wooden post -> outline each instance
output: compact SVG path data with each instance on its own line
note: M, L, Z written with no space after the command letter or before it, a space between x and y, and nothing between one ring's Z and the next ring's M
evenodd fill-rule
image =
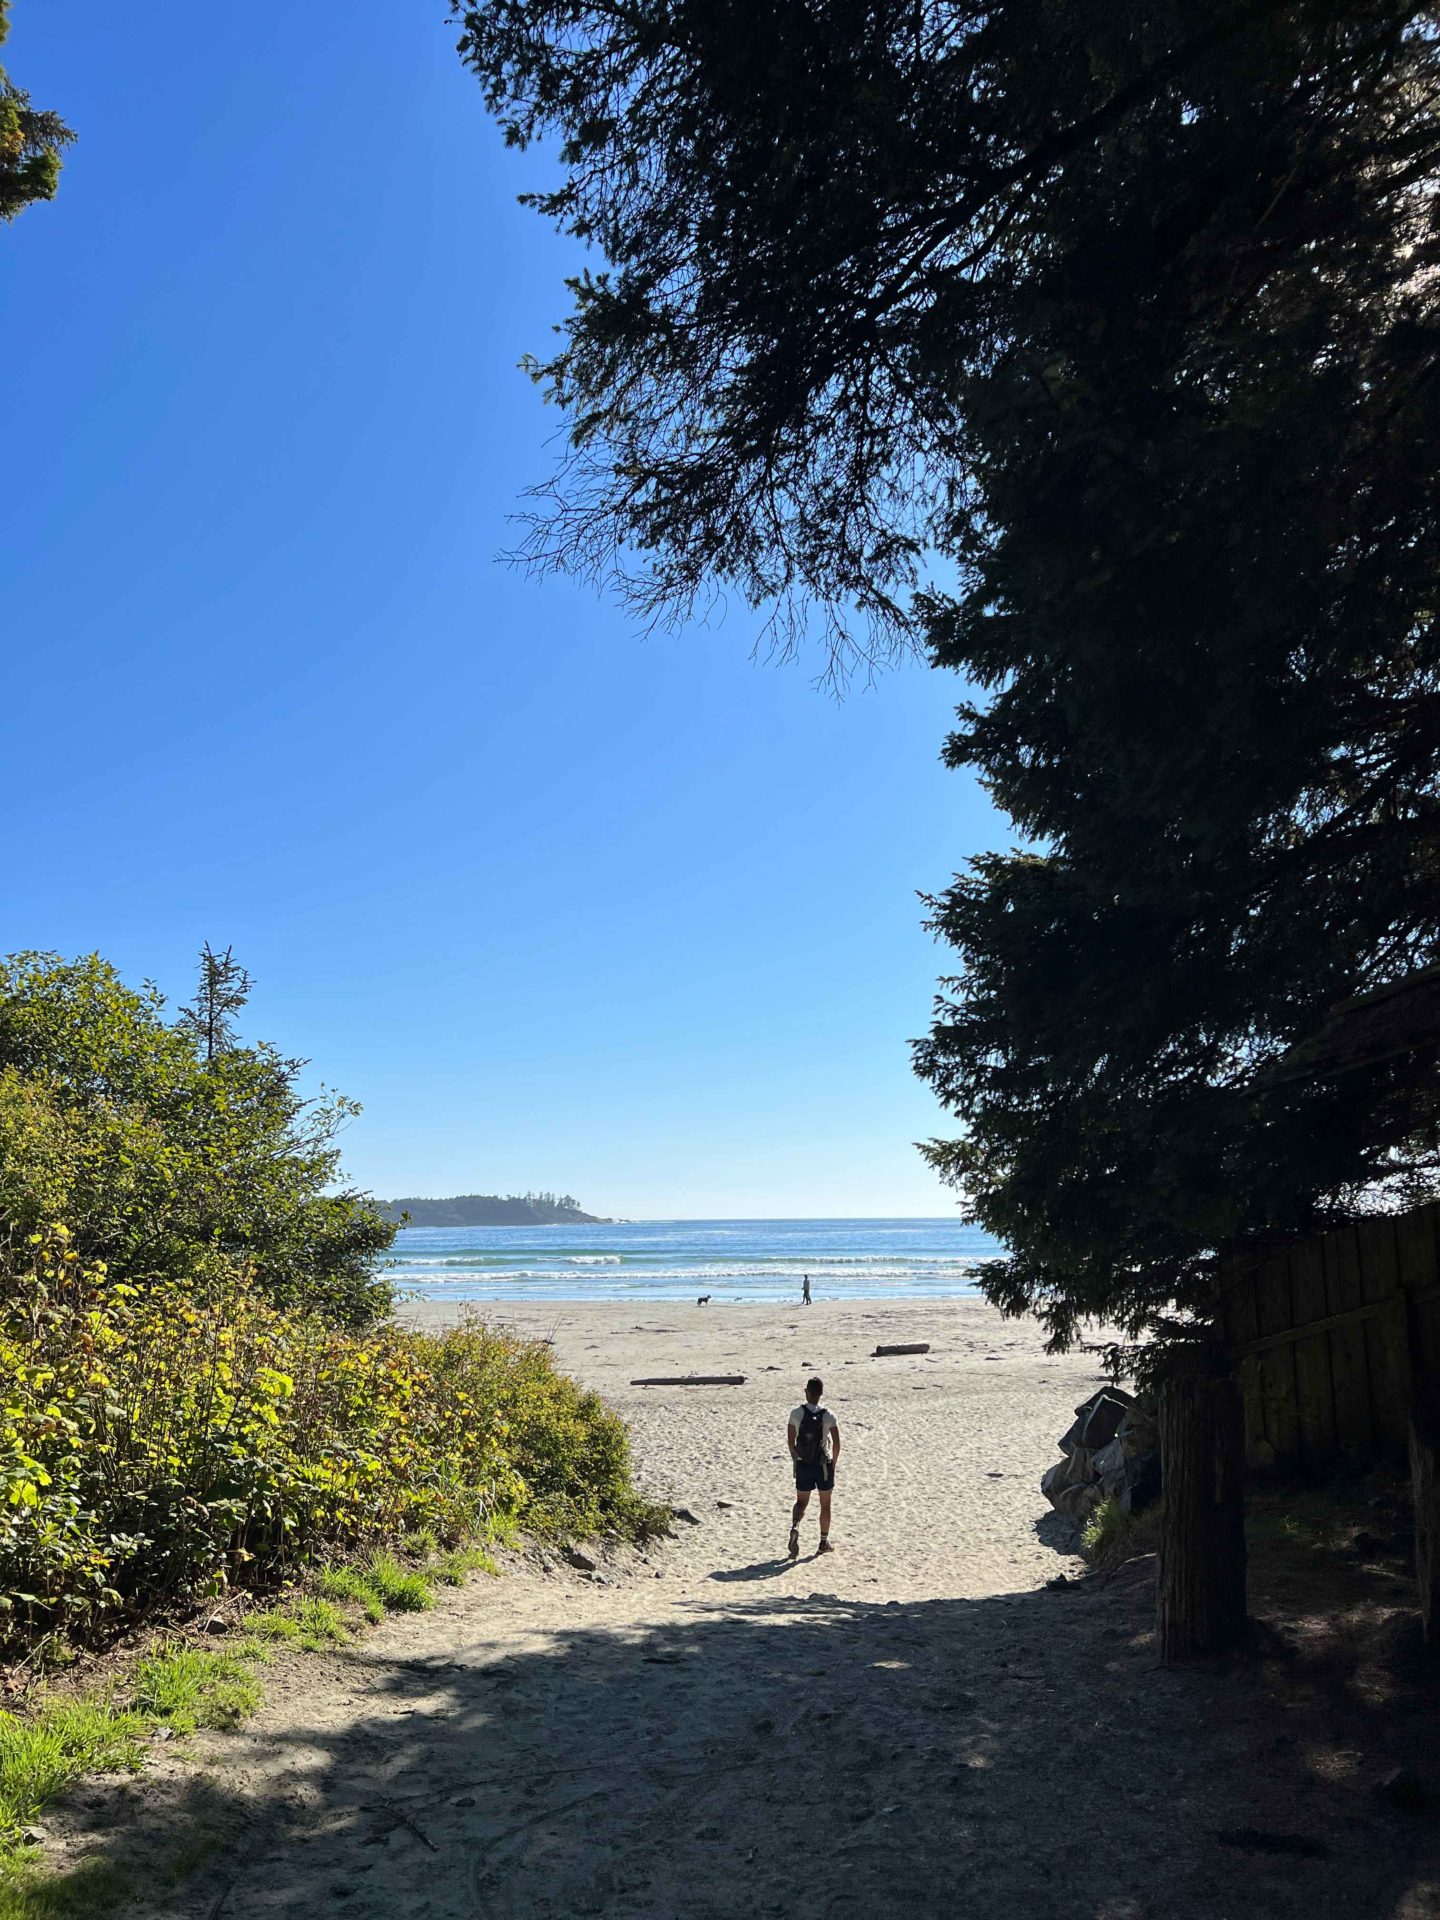
M1427 1645L1440 1645L1440 1403L1433 1379L1417 1383L1413 1401L1409 1445L1415 1520L1415 1555L1419 1606L1423 1636Z
M1243 1403L1237 1382L1218 1357L1206 1356L1175 1373L1160 1386L1158 1420L1164 1489L1157 1595L1158 1627L1162 1662L1167 1665L1228 1650L1239 1644L1246 1634L1246 1552L1243 1503L1244 1437Z
M1423 1224L1429 1228L1428 1258L1424 1258L1425 1241L1412 1234L1412 1257L1407 1264L1406 1320L1410 1351L1411 1397L1408 1443L1414 1509L1416 1578L1423 1639L1428 1646L1440 1646L1440 1356L1437 1352L1432 1301L1436 1267L1433 1218L1426 1217Z

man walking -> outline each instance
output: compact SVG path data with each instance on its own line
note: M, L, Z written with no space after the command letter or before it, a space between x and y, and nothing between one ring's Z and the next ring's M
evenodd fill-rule
M823 1382L816 1376L807 1382L805 1402L790 1413L786 1435L793 1464L796 1492L788 1550L791 1560L799 1556L799 1524L807 1509L811 1492L818 1491L820 1508L820 1554L834 1551L829 1541L833 1485L841 1445L838 1424L832 1412L822 1406Z
M808 1306L812 1304L810 1279L808 1273L803 1275L802 1296L801 1304Z

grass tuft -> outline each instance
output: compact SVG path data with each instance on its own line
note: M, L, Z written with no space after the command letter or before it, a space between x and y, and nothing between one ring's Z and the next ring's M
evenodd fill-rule
M367 1619L376 1624L383 1619L385 1611L383 1602L365 1575L352 1567L331 1568L321 1575L318 1583L320 1595L333 1602L347 1602L359 1606Z
M426 1610L434 1605L433 1588L436 1579L443 1577L438 1572L408 1568L391 1553L375 1553L365 1566L358 1568L332 1568L319 1581L319 1592L326 1601L346 1601L359 1606L371 1622L379 1622L387 1612L410 1612Z
M381 1552L374 1555L366 1572L367 1579L386 1610L393 1612L410 1612L427 1610L434 1605L432 1581L425 1573L405 1568L393 1554Z
M94 1920L130 1897L135 1890L129 1875L117 1866L101 1861L86 1861L66 1871L52 1873L30 1859L0 1856L0 1920Z
M333 1600L315 1596L308 1596L252 1616L247 1623L245 1654L265 1661L269 1642L279 1642L300 1647L308 1651L320 1651L349 1641L350 1635L340 1610Z
M499 1567L491 1555L482 1548L456 1549L442 1556L431 1569L434 1578L447 1586L456 1587L463 1585L468 1575L474 1572L481 1572L495 1577L499 1577Z
M54 1700L43 1702L36 1714L24 1717L0 1712L0 1843L12 1840L36 1816L44 1804L85 1773L135 1770L140 1764L145 1723L137 1713L117 1712L108 1701Z
M1117 1499L1110 1497L1101 1501L1081 1531L1081 1545L1086 1558L1095 1566L1106 1567L1135 1554L1150 1551L1156 1544L1161 1509L1158 1504L1137 1515L1124 1510Z
M232 1727L255 1711L263 1698L261 1684L242 1657L176 1645L147 1655L137 1666L133 1698L136 1709L168 1724L176 1733L190 1733L201 1727L217 1728Z

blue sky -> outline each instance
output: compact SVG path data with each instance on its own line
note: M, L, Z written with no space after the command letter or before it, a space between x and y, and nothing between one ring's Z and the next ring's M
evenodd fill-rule
M365 1105L345 1140L348 1172L383 1194L556 1186L626 1216L943 1214L953 1206L910 1143L947 1125L907 1062L946 957L921 930L916 889L940 887L969 853L1007 837L982 795L936 758L959 685L915 665L837 703L815 687L818 659L781 667L751 660L758 621L737 603L702 630L646 638L585 586L529 579L498 561L521 490L549 472L557 423L515 365L562 314L566 247L514 199L546 162L505 153L439 4L365 0L328 12L295 1L238 15L159 0L137 9L17 0L3 59L16 82L78 131L59 197L0 230L0 339L9 479L0 574L7 778L4 946L94 950L183 998L199 943L232 944L258 979L250 1025Z

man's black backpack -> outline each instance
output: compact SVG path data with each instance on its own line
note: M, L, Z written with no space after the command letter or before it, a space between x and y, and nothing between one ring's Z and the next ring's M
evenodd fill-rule
M800 1426L797 1433L795 1457L797 1462L808 1465L820 1461L823 1456L823 1440L825 1427L823 1410L819 1406L807 1405L802 1409Z

